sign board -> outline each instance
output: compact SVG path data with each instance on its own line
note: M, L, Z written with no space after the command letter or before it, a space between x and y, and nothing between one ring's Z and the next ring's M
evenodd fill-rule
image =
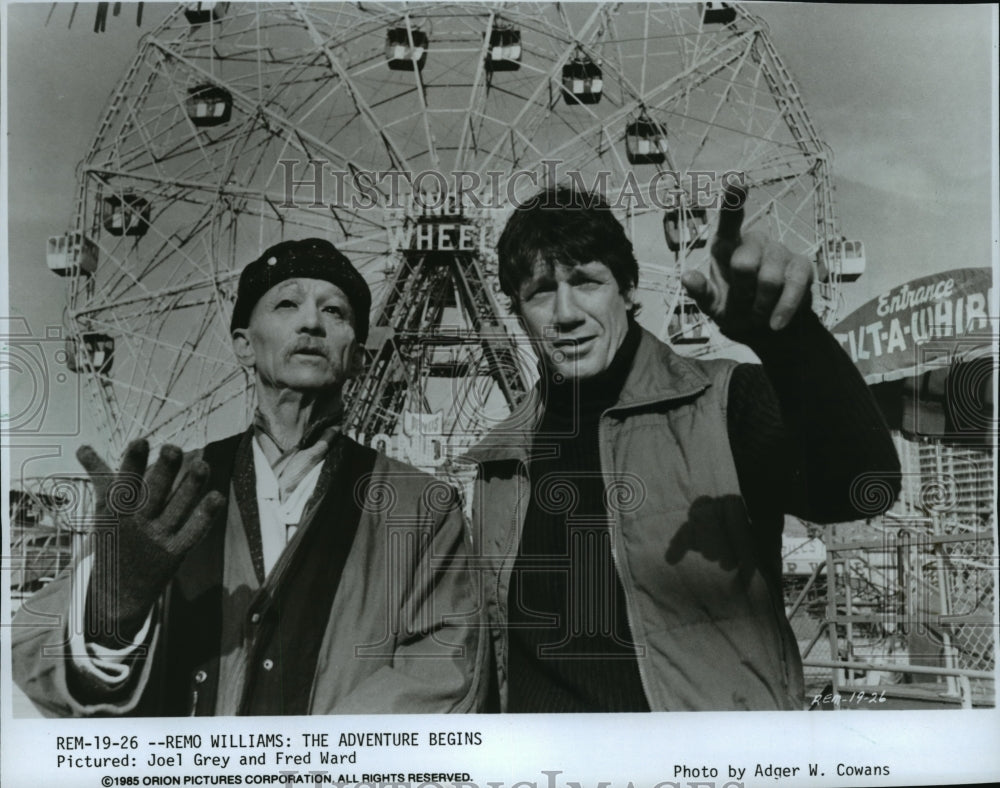
M988 323L993 283L990 268L961 268L916 279L892 289L871 300L845 318L833 328L834 335L849 354L869 384L896 380L926 371L922 369L920 348L931 341L978 338L985 343L989 333Z

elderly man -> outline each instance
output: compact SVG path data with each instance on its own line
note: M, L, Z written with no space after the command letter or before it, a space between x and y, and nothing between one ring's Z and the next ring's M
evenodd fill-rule
M312 239L276 244L242 271L230 329L235 356L255 376L257 408L251 429L186 456L167 445L148 471L146 441L131 443L117 475L87 446L77 456L94 480L98 503L95 531L114 534L72 571L24 604L13 629L14 677L47 715L207 715L470 711L477 702L480 629L471 611L477 599L467 561L466 533L456 499L447 485L363 447L342 434L342 386L359 369L372 297L363 278L328 241ZM65 623L72 599L85 600L85 626Z
M479 464L473 508L473 538L491 574L485 578L496 666L495 697L501 710L514 712L769 709L803 709L804 689L800 655L783 606L780 546L785 512L816 522L851 520L875 514L852 494L852 484L866 473L880 474L898 488L898 459L875 402L848 358L809 308L811 265L778 244L741 232L744 191L726 191L709 277L691 271L682 280L690 295L727 336L754 349L763 366L681 358L635 323L638 270L631 243L605 203L595 196L562 188L545 191L514 211L498 243L500 283L540 359L539 387L469 455Z

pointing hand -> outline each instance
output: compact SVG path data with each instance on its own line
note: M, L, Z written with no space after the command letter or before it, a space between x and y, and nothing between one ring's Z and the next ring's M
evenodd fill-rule
M781 244L753 233L741 234L746 196L745 188L730 185L723 194L718 229L711 249L712 259L708 277L697 271L685 272L682 282L689 295L703 312L713 319L725 335L736 341L746 342L767 329L778 331L787 326L800 309L808 309L811 302L812 265L805 257L794 254Z

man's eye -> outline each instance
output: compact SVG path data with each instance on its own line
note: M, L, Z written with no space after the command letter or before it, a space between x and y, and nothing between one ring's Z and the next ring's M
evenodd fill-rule
M323 312L339 317L343 317L344 313L341 307L335 306L327 306L323 308Z
M543 297L555 291L555 288L547 285L541 285L528 290L522 300L528 301Z
M277 303L276 308L279 309L292 308L296 308L297 304L293 301L289 299L283 299Z

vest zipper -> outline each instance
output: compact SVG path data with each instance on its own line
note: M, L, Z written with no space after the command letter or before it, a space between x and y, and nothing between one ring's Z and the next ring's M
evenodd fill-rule
M635 619L632 613L634 606L630 585L623 574L618 556L617 545L615 537L615 529L612 525L609 518L609 531L612 561L619 581L623 589L626 605L626 616L632 638L636 639ZM599 417L598 426L599 454L601 468L601 475L605 485L605 490L609 489L609 480L605 469L611 465L607 460L604 423L607 410ZM657 710L654 705L649 689L649 685L643 661L636 653L636 661L641 685L648 704L651 711ZM609 515L614 517L614 524L620 532L622 528L622 524L616 509L613 514L609 510ZM645 636L643 632L643 647L645 648ZM609 504L608 509L612 508Z
M516 559L522 533L525 509L523 491L527 490L530 498L531 485L530 476L528 472L528 464L524 462L524 484L518 483L515 497L514 530L507 530L508 537L504 545L502 556L503 560L497 578L497 602L498 608L502 605L504 614L503 618L506 623L508 617L507 600L513 565ZM502 669L505 685L508 685L509 639L507 623L499 628L503 657ZM501 710L506 711L504 700L504 688L498 687L498 691L501 696ZM501 597L500 591L503 584L503 577L506 573L506 579L507 593ZM515 477L519 477L520 473L515 473ZM509 565L509 572L504 568Z

